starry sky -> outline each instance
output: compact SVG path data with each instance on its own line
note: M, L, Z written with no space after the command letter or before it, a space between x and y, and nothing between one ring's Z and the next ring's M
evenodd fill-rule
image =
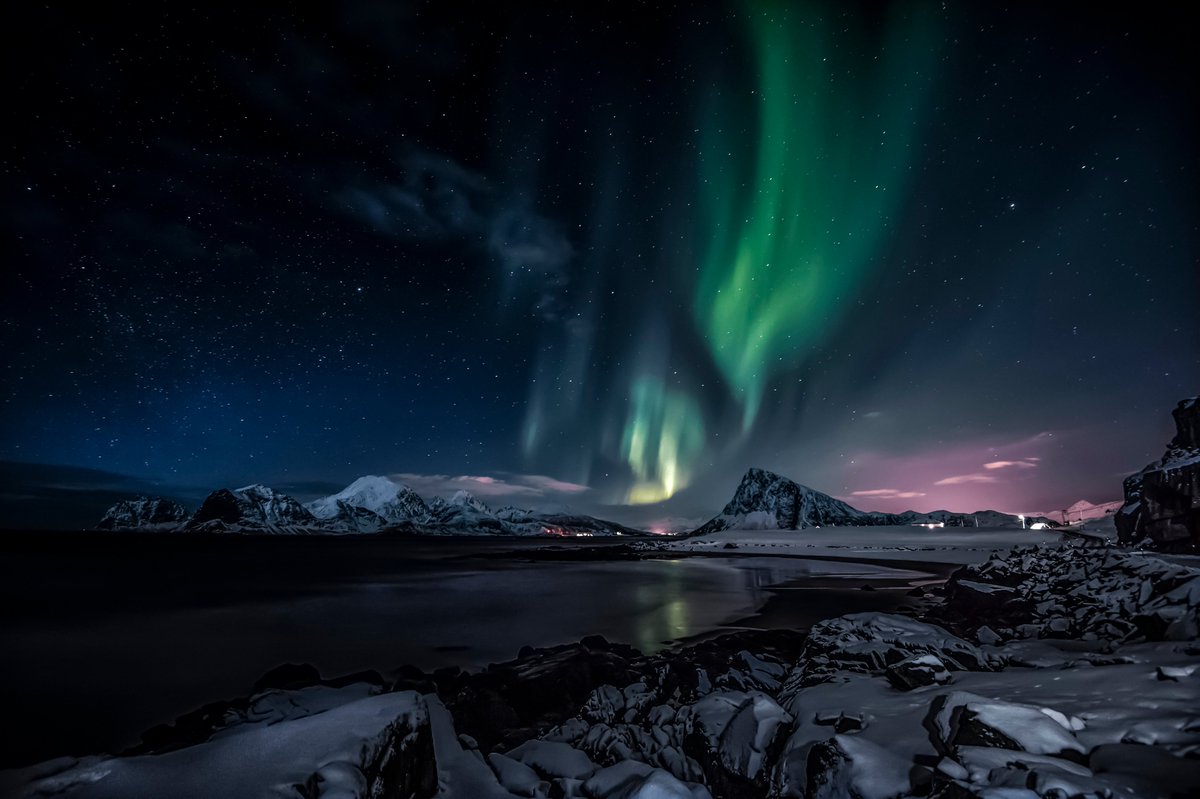
M1200 391L1196 55L1169 3L1120 14L1071 4L861 3L495 4L353 0L314 10L291 3L106 6L20 4L5 39L10 91L0 204L6 259L0 295L0 507L8 527L88 524L112 497L145 491L196 501L212 488L262 481L308 500L368 473L396 474L427 495L467 487L491 503L574 509L643 524L685 523L718 512L749 465L769 468L867 509L1040 511L1119 498L1121 477L1162 454L1175 401Z

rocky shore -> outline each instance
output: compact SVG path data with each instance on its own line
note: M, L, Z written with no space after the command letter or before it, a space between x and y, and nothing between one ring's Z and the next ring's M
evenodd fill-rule
M1200 790L1200 570L1195 561L1098 547L1024 548L957 570L922 614L861 613L827 620L806 631L741 631L651 656L597 637L551 649L522 648L516 659L478 671L400 669L388 677L368 672L328 681L307 666L284 666L264 676L246 698L208 706L146 733L140 746L116 756L62 758L0 775L3 795L79 797L583 797L587 799L795 797L975 797L1194 797Z

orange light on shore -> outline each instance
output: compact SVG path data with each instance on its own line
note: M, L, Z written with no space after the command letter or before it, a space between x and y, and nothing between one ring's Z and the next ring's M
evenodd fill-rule
M543 530L544 534L559 537L593 537L594 533L587 531L573 531L558 527L545 527Z

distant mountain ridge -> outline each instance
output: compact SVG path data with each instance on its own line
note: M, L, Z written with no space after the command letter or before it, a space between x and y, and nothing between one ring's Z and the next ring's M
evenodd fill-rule
M890 513L859 510L842 501L764 469L750 468L743 477L732 498L720 514L688 535L703 535L729 529L802 529L827 526L872 526L941 523L950 526L1018 526L1020 522L1019 516L988 510L971 513L958 513L942 510L925 513L908 510L900 513ZM1027 518L1026 523L1040 522L1055 525L1049 518Z
M644 531L588 516L545 513L510 507L495 512L467 491L459 491L448 501L438 496L428 503L412 489L383 476L363 475L339 492L304 504L290 496L258 483L236 489L221 488L209 494L193 514L174 500L140 497L115 503L96 527L100 529L209 533L239 533L273 535L336 535L384 533L418 535L596 536L637 535Z

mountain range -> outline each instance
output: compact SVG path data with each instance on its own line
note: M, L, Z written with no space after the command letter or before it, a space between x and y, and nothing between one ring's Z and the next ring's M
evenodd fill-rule
M386 477L370 475L359 478L338 493L305 503L272 488L256 484L236 489L224 488L211 492L193 513L170 499L139 497L114 504L97 526L101 529L209 533L239 533L284 535L314 535L380 533L427 535L591 536L636 535L644 531L584 515L545 513L508 506L494 511L467 491L459 491L448 500L438 497L428 503L413 490Z
M928 512L906 511L899 513L861 511L838 499L766 470L751 467L744 475L733 497L720 514L689 534L702 535L730 529L801 529L827 526L865 526L935 524L968 527L1015 527L1021 524L1020 516L990 510L962 513L939 510ZM1055 527L1057 523L1042 517L1026 518L1025 523L1042 523Z
M360 477L340 492L305 503L271 488L256 484L237 489L222 488L211 493L193 513L170 499L140 497L115 503L97 526L101 529L175 532L310 535L382 533L421 535L593 536L638 535L644 531L585 515L548 513L508 506L494 510L468 492L460 490L449 499L437 497L428 502L410 488L386 477L372 475ZM1015 527L1021 523L1018 516L989 510L961 514L947 511L889 513L858 510L843 501L763 469L750 468L722 513L688 535L701 535L727 529L802 529L826 526L860 526L938 524L949 526ZM1039 516L1025 520L1056 526L1056 522Z

